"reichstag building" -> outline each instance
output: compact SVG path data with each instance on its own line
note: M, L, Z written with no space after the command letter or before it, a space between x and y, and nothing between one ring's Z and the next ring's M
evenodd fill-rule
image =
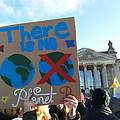
M120 80L120 59L117 59L116 53L117 55L117 53L113 47L111 41L109 41L108 45L108 49L107 51L99 52L92 50L93 49L83 48L78 50L79 69L80 79L80 85L81 89L88 90L88 91L92 89L94 90L96 88L104 88L108 90L112 84L115 77L119 80Z

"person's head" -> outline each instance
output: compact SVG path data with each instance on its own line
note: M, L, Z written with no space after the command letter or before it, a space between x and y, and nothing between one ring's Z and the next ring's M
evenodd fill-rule
M49 106L48 105L44 105L42 106L38 106L36 110L37 119L44 120L49 120L51 117L49 113Z
M94 107L98 108L103 107L107 107L108 106L110 102L110 98L107 91L103 89L99 88L95 89L92 95L92 103Z

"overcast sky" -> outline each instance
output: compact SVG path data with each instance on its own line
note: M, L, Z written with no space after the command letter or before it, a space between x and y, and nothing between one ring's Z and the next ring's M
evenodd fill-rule
M5 25L19 23L35 21L40 21L52 19L56 18L75 17L76 24L77 40L77 45L78 49L83 48L90 48L97 51L107 51L108 49L108 43L110 39L113 44L113 46L118 53L118 58L120 58L120 0L0 0L0 26Z

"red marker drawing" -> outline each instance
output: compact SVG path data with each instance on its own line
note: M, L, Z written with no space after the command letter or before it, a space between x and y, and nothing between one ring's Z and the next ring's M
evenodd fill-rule
M0 52L4 52L4 45L0 45Z

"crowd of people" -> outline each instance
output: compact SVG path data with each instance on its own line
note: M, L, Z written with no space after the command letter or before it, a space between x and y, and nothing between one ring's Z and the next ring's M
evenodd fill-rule
M40 106L36 105L31 101L30 96L30 94L27 98L24 103L24 111L22 107L17 108L17 110L12 109L12 114L8 114L7 110L5 108L3 112L1 109L0 116L0 120L120 120L120 114L115 114L113 111L111 106L110 105L110 98L107 91L103 89L99 88L98 88L91 92L92 96L90 97L86 97L83 92L81 92L80 99L80 101L77 100L75 96L71 95L68 95L64 100L63 104L55 105L46 105Z

